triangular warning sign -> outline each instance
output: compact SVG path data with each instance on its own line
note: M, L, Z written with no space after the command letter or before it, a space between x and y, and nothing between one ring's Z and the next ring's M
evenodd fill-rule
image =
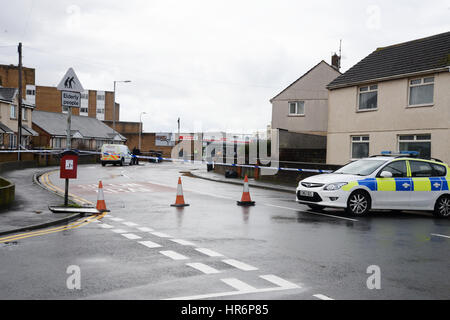
M79 92L83 92L84 90L78 78L73 69L74 68L69 68L65 75L62 79L57 87L58 90L64 91Z

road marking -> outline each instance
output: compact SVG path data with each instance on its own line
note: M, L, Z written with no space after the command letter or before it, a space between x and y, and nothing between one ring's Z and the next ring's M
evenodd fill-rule
M151 232L152 235L154 235L158 237L167 238L171 237L171 236L161 232Z
M125 220L121 218L111 218L111 220L118 222L123 221Z
M181 245L188 246L195 246L195 244L189 241L188 241L181 239L171 239L169 240L177 243Z
M195 250L211 257L223 257L223 255L212 250L205 248L196 248Z
M335 300L322 294L314 294L316 295L312 295L315 297L322 300Z
M170 250L168 251L160 251L160 253L174 260L184 260L189 259L189 258L174 251L170 251Z
M112 229L114 230L110 230L116 233L121 233L119 234L126 233L129 231L123 229Z
M251 286L240 280L235 278L229 278L225 279L221 279L221 281L238 290L238 291L242 291L249 292L257 290L256 288Z
M449 238L450 240L450 236L443 235L439 234L430 234L433 236L440 237Z
M138 228L137 229L143 232L151 232L155 230L147 227L140 227Z
M232 259L226 259L221 261L223 261L223 262L239 269L245 271L249 271L258 270L258 268L252 266L236 260Z
M133 227L138 226L138 224L131 222L122 222L123 224L129 226L129 227Z
M220 273L220 271L216 269L202 263L188 263L185 265L187 265L202 272L206 274L215 274Z
M139 236L131 233L125 233L121 234L121 235L131 240L141 239L142 237Z
M284 288L299 288L299 286L295 284L281 278L277 276L269 274L270 275L261 275L260 278L264 279L272 283Z
M150 241L139 241L137 242L149 248L157 248L162 246L154 242Z
M194 300L207 299L214 298L231 296L238 295L254 293L262 293L278 291L290 290L294 290L293 289L281 287L272 287L274 288L256 289L252 291L235 291L223 292L208 294L198 295L192 296L188 296L172 298L164 299L167 300Z
M115 227L108 224L103 223L104 224L99 225L103 228L108 229L110 229Z
M268 206L273 207L290 210L300 212L307 213L324 216L340 219L356 222L358 222L358 220L349 218L332 215L320 213L312 211L306 211L298 209L287 207L269 204L267 203L261 203L264 205Z

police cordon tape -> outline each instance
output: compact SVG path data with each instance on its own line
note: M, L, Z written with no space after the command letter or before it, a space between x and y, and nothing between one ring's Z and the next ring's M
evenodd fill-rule
M211 161L199 160L192 160L184 159L170 158L147 156L135 156L139 159L143 159L163 161L167 161L189 163L206 164L215 165L219 165L233 167L238 167L258 169L274 170L285 171L300 172L319 173L332 173L333 170L307 169L292 168L276 167L270 167L253 165L237 164L224 163ZM65 150L0 150L0 153L56 153L60 153ZM101 155L101 152L80 150L74 150L80 153L90 154Z

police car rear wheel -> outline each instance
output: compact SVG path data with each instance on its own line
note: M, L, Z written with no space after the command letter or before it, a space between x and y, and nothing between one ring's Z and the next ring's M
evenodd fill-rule
M368 194L366 192L362 191L357 191L353 193L352 193L349 198L347 204L347 211L351 214L356 216L360 216L364 215L368 213L370 209L370 198Z
M435 216L440 217L445 217L443 218L450 217L450 196L445 195L441 197L436 201L434 212L433 212Z

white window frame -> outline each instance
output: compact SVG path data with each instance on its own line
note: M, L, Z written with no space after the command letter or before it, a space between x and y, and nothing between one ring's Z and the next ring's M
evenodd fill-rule
M405 143L424 142L429 142L430 144L430 156L432 153L432 137L431 133L423 133L419 134L402 134L397 136L397 150L400 150L400 143ZM407 136L411 136L415 137L411 140L400 140L400 137L404 137ZM418 136L426 136L424 135L428 135L431 137L428 139L417 139Z
M17 106L14 105L10 105L10 119L17 119Z
M350 136L350 159L353 160L357 160L365 158L366 157L358 158L354 158L353 155L353 144L356 143L366 143L369 145L369 149L367 157L370 155L370 136L368 135L359 135L357 136ZM354 140L357 138L358 138L358 140ZM366 138L368 139L365 139Z
M433 74L432 76L428 76L420 78L414 78L408 79L408 107L414 108L415 107L433 106L435 98L434 95L435 89L434 91L435 85L435 77ZM413 87L428 86L433 84L433 97L431 102L420 104L411 104L411 88ZM431 82L425 82L425 79L431 79L432 77L433 81ZM420 83L416 84L412 84L413 81L417 81L420 80Z
M357 102L357 112L361 112L374 111L378 110L378 101L379 103L378 96L379 87L378 83L376 83L374 84L366 85L358 87ZM375 108L369 108L361 109L360 106L360 98L361 94L368 93L370 92L376 92L377 94L377 104ZM365 88L367 88L368 89L364 91L360 91Z
M27 109L25 108L23 108L22 113L22 120L26 122L28 121L27 113Z
M288 104L288 115L291 116L305 116L305 101L301 100L302 101L289 101ZM291 104L295 104L295 113L291 113ZM299 108L300 104L302 104L303 110L303 112L301 113L299 113Z

